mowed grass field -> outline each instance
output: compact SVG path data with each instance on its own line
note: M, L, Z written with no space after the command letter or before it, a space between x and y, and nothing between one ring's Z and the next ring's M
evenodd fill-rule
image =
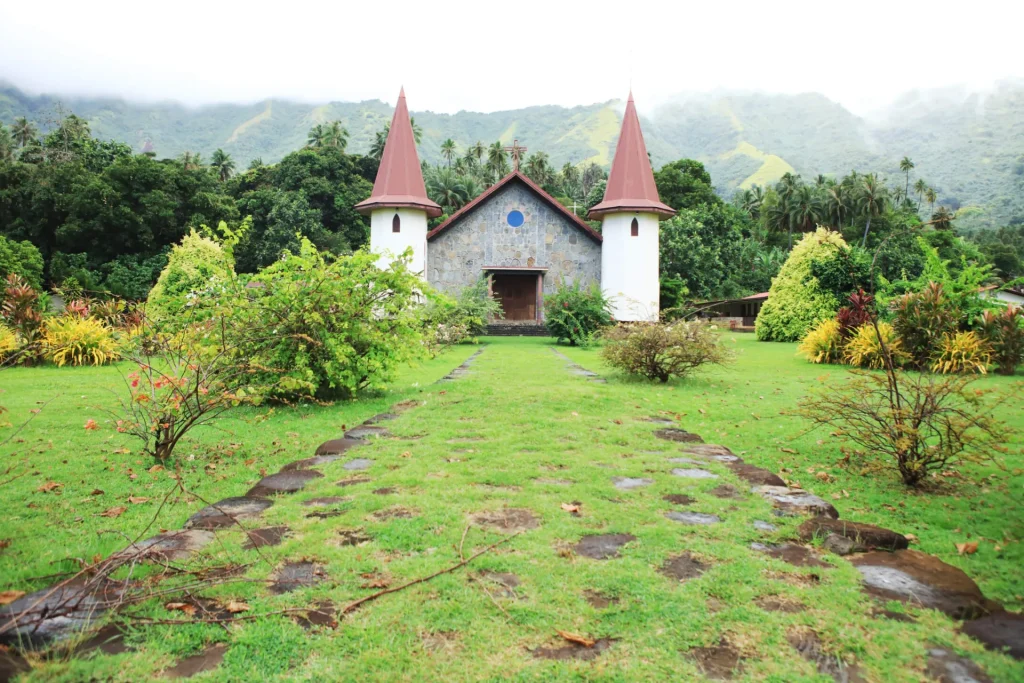
M598 349L558 349L609 380L604 385L571 374L546 339L488 339L468 374L452 382L430 384L478 349L464 346L401 374L388 394L322 407L277 408L266 420L246 409L183 446L178 454L184 485L206 501L244 494L262 475L311 454L319 443L404 399L423 402L385 425L393 433L318 469L325 475L297 493L281 497L250 527L288 526L288 535L276 546L244 551L241 531L227 530L184 566L190 569L244 563L244 579L204 590L202 597L247 602L250 616L331 602L336 609L378 590L439 572L478 552L520 530L478 523L482 517L511 508L528 512L536 523L465 567L381 598L339 618L337 628L304 629L287 613L221 625L139 625L139 618L183 619L159 598L130 610L137 619L123 619L133 650L115 655L32 657L30 680L147 680L216 642L227 645L222 663L193 680L699 680L696 649L726 642L743 658L735 680L831 681L789 644L792 634L813 632L826 656L857 667L868 681L924 680L927 647L937 645L968 656L997 681L1024 680L1024 666L958 633L957 623L937 612L888 604L915 617L910 623L872 616L878 604L861 593L859 573L841 557L821 555L829 567L795 567L750 549L750 543L793 539L800 518L773 518L769 503L751 495L723 499L709 493L724 482L746 487L718 463L706 466L720 478L700 481L671 476L680 445L656 439L650 416L666 417L833 502L845 519L884 526L919 538L914 547L963 569L987 595L1018 611L1024 603L1024 514L1024 440L1018 432L1002 469L970 469L970 480L948 476L940 492L910 493L893 477L861 476L859 466L843 466L839 443L791 414L798 400L814 389L845 381L844 368L810 365L795 356L795 345L757 343L752 336L728 334L725 341L738 352L735 364L667 385L628 380L604 367ZM2 454L0 590L36 590L53 582L46 577L122 548L145 530L176 529L203 503L175 496L155 515L173 480L134 452L136 445L114 431L108 413L121 378L117 368L7 370L0 374L1 399L15 428L32 417ZM265 583L286 561L314 560L323 570L322 582L281 595L270 594ZM596 561L573 550L582 537L594 534L630 534L617 557ZM558 630L600 640L608 646L587 660L546 658L567 645ZM1016 396L1003 403L1001 415L1024 432L1019 376L982 381ZM681 582L660 570L685 551L704 565L703 574ZM716 514L722 524L686 526L664 517L673 508ZM343 496L335 517L313 518L300 502L322 496ZM632 490L615 489L612 477L649 478L654 483ZM343 469L347 457L371 458L369 469L356 473ZM691 496L693 504L681 509L662 498L670 494ZM955 544L979 540L978 552L960 557ZM772 521L776 532L757 531L754 520ZM128 509L116 518L99 514L122 505ZM370 481L340 487L354 473ZM766 601L788 606L785 610L764 609Z

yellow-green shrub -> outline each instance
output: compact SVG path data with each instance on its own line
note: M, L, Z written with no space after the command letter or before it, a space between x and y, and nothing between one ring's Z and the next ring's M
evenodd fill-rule
M815 327L808 332L798 347L798 353L807 358L810 362L818 364L825 363L841 363L843 349L840 325L836 319L827 319L822 321Z
M10 354L16 350L18 346L18 340L15 332L7 326L0 324L0 361L4 360Z
M880 369L885 367L884 357L878 335L872 324L865 324L860 326L847 342L843 350L843 360L850 365L875 369ZM891 325L885 322L878 322L878 330L896 365L903 363L908 355L903 351L900 339Z
M932 371L944 374L987 374L987 368L993 361L993 353L992 346L983 338L972 331L944 335L935 351L931 367Z
M117 344L110 329L98 320L71 316L63 316L46 320L44 327L44 347L47 358L60 367L66 364L77 365L101 365L114 360L118 357Z

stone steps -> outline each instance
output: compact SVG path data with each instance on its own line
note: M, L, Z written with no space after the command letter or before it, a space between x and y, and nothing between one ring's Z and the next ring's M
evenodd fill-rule
M505 323L499 322L490 324L486 327L486 335L491 336L550 336L545 325L536 323Z

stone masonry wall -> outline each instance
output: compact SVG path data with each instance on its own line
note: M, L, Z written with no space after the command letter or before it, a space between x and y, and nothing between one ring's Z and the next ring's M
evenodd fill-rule
M548 267L544 277L544 294L554 294L560 278L568 284L578 280L585 288L601 282L601 246L585 233L569 219L558 212L520 181L514 180L427 243L427 278L429 283L440 290L453 295L480 278L485 266L528 267ZM525 217L524 224L516 229L508 224L507 216L511 210L519 210Z

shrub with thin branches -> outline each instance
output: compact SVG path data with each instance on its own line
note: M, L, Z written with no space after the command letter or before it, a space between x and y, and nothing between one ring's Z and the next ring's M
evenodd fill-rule
M605 360L612 366L629 374L666 382L673 377L685 377L705 365L723 365L731 359L731 354L722 344L720 335L713 326L701 321L680 321L671 324L653 323L626 324L607 330L604 336L605 345L601 352Z

